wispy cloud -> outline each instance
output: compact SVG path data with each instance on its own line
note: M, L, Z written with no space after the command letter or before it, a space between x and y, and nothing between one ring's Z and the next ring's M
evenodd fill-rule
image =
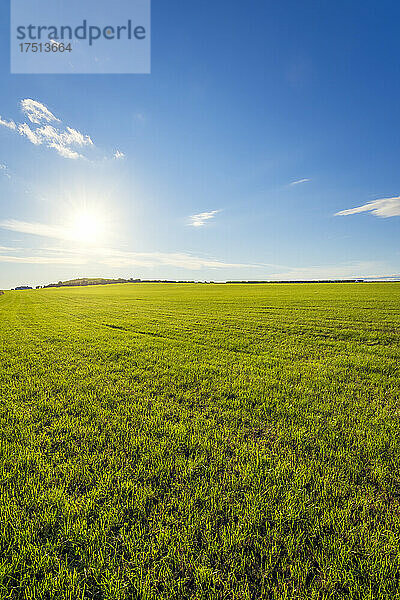
M398 197L386 198L373 201L358 207L340 211L334 216L346 216L365 212L369 212L378 217L387 218L395 216L400 216L400 196Z
M0 221L0 228L3 229L20 233L60 240L71 241L74 239L71 231L63 227L48 225L36 222L27 222L11 219Z
M295 186L301 184L306 183L311 181L312 180L308 178L304 178L302 179L301 179L294 181L289 184L289 186Z
M0 173L1 173L9 179L11 179L11 176L8 168L6 164L2 163L0 163Z
M165 267L165 271L170 267L189 271L198 272L204 269L214 270L220 272L227 269L234 269L245 273L244 278L248 278L248 269L268 269L269 274L259 278L272 281L304 281L334 279L387 279L394 278L392 269L383 263L375 261L362 261L332 265L320 265L305 267L282 267L282 271L272 272L274 265L268 264L260 264L232 263L210 257L199 256L183 252L133 252L103 247L82 249L77 247L65 248L54 248L44 247L34 250L30 250L18 248L0 247L0 263L38 264L82 266L87 265L101 265L112 268L121 269L137 268L150 269ZM49 231L51 238L55 231ZM47 232L43 229L42 234Z
M31 122L35 124L39 124L43 122L60 122L60 120L43 104L39 102L32 99L22 99L21 102L21 108L22 112L26 115Z
M37 146L44 145L48 148L54 150L61 156L65 158L72 159L85 158L76 149L94 145L90 137L71 127L67 126L63 130L49 123L61 123L61 120L52 113L44 104L32 99L23 99L20 104L22 112L31 124L26 122L17 124L13 121L6 121L0 118L0 124L16 132L27 139L33 144Z
M207 257L201 257L186 253L139 252L129 252L106 248L96 248L78 252L51 250L36 255L20 256L9 254L5 255L0 252L0 262L35 264L68 264L73 265L100 264L116 268L134 267L153 268L161 266L170 267L175 267L191 271L198 271L205 268L218 270L230 268L238 269L258 267L254 265L235 263L230 263Z
M393 269L378 261L358 261L329 265L317 265L298 267L279 266L266 263L249 264L245 263L233 263L206 256L199 256L184 252L138 252L122 250L110 247L81 247L75 243L64 247L44 247L34 250L30 250L18 248L0 247L0 263L88 265L96 264L116 268L140 267L144 269L162 267L178 268L188 271L199 271L206 269L221 271L225 269L235 269L240 270L257 269L263 273L267 271L268 275L263 274L261 278L269 280L311 280L334 279L385 278L392 276ZM66 228L47 224L14 220L0 221L0 229L56 240L60 242L74 242L73 233Z
M18 132L23 136L27 137L27 138L32 144L36 145L40 145L42 142L39 136L36 135L36 134L30 127L27 123L23 123L23 124L18 125Z
M10 254L4 255L0 254L0 262L13 262L33 264L89 264L96 263L118 268L134 266L149 268L160 266L167 266L196 271L206 268L210 269L243 268L255 268L263 266L238 263L230 263L210 257L196 256L192 254L183 252L131 252L108 247L87 247L83 248L75 247L66 248L42 248L38 256L17 256ZM0 221L0 228L28 235L32 235L62 241L74 241L73 233L66 228L39 223L14 220L8 220Z
M0 254L0 263L10 263L33 264L45 265L52 264L59 264L80 265L84 265L87 261L83 259L79 259L78 257L47 256L20 256L6 255Z
M189 217L189 224L194 227L201 227L205 225L208 221L212 220L215 216L217 214L221 212L220 208L219 210L215 210L207 212L205 212L193 215Z
M125 158L125 154L122 151L118 150L114 153L114 158L117 159L121 159Z
M16 130L17 127L15 122L11 120L9 121L2 119L1 115L0 118L0 125L10 129L12 130Z
M50 142L57 143L65 146L76 145L78 146L93 145L93 142L90 137L70 127L66 127L66 131L59 131L50 125L46 125L36 129L36 134L41 138Z
M54 142L52 142L48 144L48 148L52 148L57 151L59 155L65 158L74 159L83 158L83 156L76 151L60 143Z
M106 255L99 261L105 264L115 267L141 266L146 267L169 266L198 271L204 268L216 269L235 268L250 268L256 266L247 264L235 263L229 263L212 258L196 256L188 253L171 253L153 252L149 253L137 252L130 252L107 249L103 250ZM97 249L96 252L101 254L101 250Z
M16 251L21 249L19 248L12 247L0 246L0 247L0 253L7 251Z
M180 252L171 253L155 252L133 252L110 247L92 247L83 249L76 247L71 247L66 250L63 248L41 247L42 251L53 253L68 253L81 256L83 252L88 259L94 259L111 266L120 267L135 265L139 265L147 267L154 267L161 264L197 269L204 267L215 268L233 267L234 268L259 268L267 266L275 267L278 265L229 263L213 258L201 256L196 256L190 253Z
M273 280L291 281L300 280L341 279L355 279L367 277L383 276L387 266L377 261L359 261L357 262L345 263L333 265L320 265L305 267L288 267L285 271L273 273L267 278Z

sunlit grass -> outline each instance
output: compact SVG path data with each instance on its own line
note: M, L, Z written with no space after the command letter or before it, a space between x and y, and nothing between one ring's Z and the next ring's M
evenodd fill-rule
M400 509L399 444L400 284L214 285L125 284L116 286L8 292L0 298L0 469L0 598L5 599L258 599L399 598L399 535Z

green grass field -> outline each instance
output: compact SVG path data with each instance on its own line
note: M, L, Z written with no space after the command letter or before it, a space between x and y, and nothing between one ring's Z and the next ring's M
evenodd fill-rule
M400 284L363 284L183 285L133 284L4 293L0 298L0 467L0 599L199 600L400 598L400 447L399 443L400 389Z

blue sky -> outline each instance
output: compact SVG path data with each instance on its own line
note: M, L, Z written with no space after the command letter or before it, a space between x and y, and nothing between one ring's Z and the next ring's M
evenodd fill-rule
M80 276L171 278L203 280L250 279L299 279L390 276L400 274L399 228L400 206L399 134L400 54L398 46L399 5L394 2L268 2L264 0L183 2L152 0L152 75L11 75L9 63L9 13L3 2L0 11L0 287L41 284Z

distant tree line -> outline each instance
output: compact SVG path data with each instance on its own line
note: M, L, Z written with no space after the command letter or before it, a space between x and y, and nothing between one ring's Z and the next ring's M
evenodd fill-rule
M367 282L363 279L354 279L349 280L294 280L290 281L286 280L280 281L257 280L251 281L226 281L227 284L280 284L307 283L363 283Z

